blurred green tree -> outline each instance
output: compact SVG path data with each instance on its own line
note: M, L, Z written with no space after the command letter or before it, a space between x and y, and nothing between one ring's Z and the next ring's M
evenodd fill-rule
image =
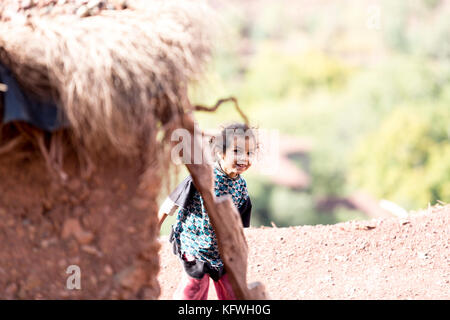
M446 106L401 107L392 112L379 129L374 131L361 141L354 154L352 164L353 168L350 174L350 182L356 187L365 189L378 197L393 201L408 209L424 208L429 202L433 203L437 200L448 201L450 197L450 163L448 159L450 152L450 109Z

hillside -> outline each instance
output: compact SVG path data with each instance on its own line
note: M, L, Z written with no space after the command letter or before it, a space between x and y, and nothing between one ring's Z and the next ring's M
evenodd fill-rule
M265 285L270 299L450 299L450 205L443 207L435 207L428 210L410 214L408 219L389 218L366 221L353 221L334 225L302 226L283 228L251 228L245 231L249 247L249 281L262 281ZM181 275L181 266L172 252L166 237L161 237L161 270L158 277L161 287L161 299L170 299ZM211 282L209 299L216 299L214 288Z

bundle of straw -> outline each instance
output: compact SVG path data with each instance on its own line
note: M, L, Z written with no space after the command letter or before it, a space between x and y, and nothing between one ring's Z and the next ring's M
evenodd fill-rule
M22 7L16 11L24 13L25 19L5 18L8 1L1 2L0 13L0 61L9 67L25 90L41 98L52 98L62 109L70 122L74 135L93 150L100 150L106 147L127 154L136 154L147 132L179 122L184 111L190 107L186 94L187 83L201 74L210 50L210 11L203 1L176 0L128 1L127 10L97 10L95 15L82 16L75 14L54 15L30 14ZM70 1L54 1L53 6L72 4Z

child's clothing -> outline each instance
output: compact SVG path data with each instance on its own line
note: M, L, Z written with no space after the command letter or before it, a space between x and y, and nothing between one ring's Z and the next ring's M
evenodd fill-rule
M204 274L203 278L199 279L193 278L187 275L188 274L183 274L183 278L174 295L175 300L207 300L208 293L209 289L209 278L207 274ZM217 296L219 300L235 300L236 298L233 291L230 283L228 279L228 275L224 274L218 281L214 281L214 285L216 290Z
M170 240L173 244L173 250L181 259L184 269L192 280L185 282L194 288L200 286L203 291L202 281L207 273L217 283L216 290L218 285L230 289L228 281L224 280L225 272L224 266L219 254L216 237L203 203L203 199L193 184L192 177L188 176L169 196L161 207L163 211L172 215L179 206L176 223L172 227ZM244 178L239 175L234 178L229 177L221 168L219 164L215 162L214 169L214 189L216 196L231 195L232 200L241 215L242 222L244 227L249 227L252 206ZM232 292L224 295L234 296Z

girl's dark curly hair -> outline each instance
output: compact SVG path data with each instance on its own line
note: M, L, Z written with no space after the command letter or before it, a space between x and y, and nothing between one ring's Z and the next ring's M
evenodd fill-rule
M228 148L233 145L234 137L239 136L244 136L254 140L255 144L255 150L259 149L259 144L257 140L257 137L254 131L256 129L250 127L244 123L237 123L237 122L228 125L222 128L220 134L212 136L209 141L213 151L215 155L218 150L223 154L225 154Z

